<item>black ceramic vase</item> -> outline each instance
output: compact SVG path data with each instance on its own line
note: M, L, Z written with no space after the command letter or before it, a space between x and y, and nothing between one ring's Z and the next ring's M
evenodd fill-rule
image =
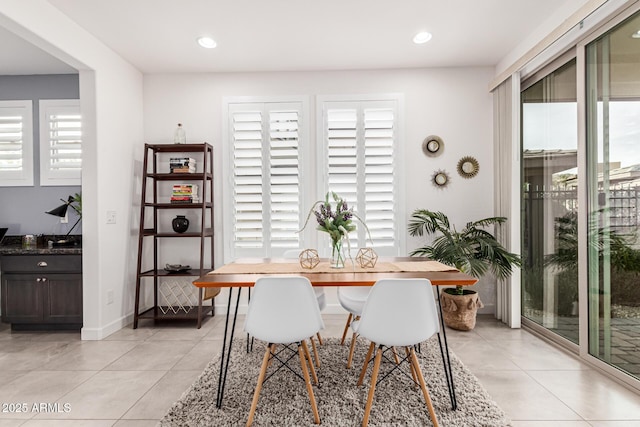
M181 215L177 215L172 221L172 227L174 231L178 233L182 233L186 232L189 226L189 221L185 216Z

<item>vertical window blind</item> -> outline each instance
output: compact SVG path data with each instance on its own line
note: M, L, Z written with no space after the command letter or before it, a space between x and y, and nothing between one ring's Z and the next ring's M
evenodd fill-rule
M41 100L39 104L40 110L40 185L81 185L82 158L82 124L79 100Z
M29 99L24 101L0 101L0 185L7 186L28 186L33 185L33 168L32 103Z
M296 103L248 103L229 105L229 114L232 151L233 177L233 247L235 256L278 256L287 248L299 248L301 220L300 199L301 194L300 183L300 126L302 106Z
M324 129L327 158L326 178L329 190L337 193L355 208L356 213L366 224L370 233L370 237L364 228L356 222L358 231L350 234L351 247L364 247L372 244L374 248L397 248L396 188L394 151L397 137L397 113L395 101L363 101L354 103L340 102L327 102L324 106Z

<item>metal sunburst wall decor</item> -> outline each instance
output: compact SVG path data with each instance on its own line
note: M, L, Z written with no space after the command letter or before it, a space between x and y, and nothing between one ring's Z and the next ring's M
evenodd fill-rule
M477 160L473 157L469 156L463 156L459 161L457 165L457 170L460 176L467 179L475 177L479 171L479 164Z
M450 181L450 177L448 173L444 170L436 170L433 174L431 180L434 186L438 188L443 189L448 185Z

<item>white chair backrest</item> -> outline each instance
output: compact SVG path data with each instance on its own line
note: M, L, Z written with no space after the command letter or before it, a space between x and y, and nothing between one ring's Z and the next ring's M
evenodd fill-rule
M436 305L431 283L428 279L381 279L372 287L365 304L357 330L358 334L378 344L383 344L389 346L410 346L421 342L431 337L440 330Z
M254 286L245 322L245 330L251 335L266 342L275 343L289 343L304 340L314 335L324 327L315 294L308 279L301 276L273 276L258 279Z

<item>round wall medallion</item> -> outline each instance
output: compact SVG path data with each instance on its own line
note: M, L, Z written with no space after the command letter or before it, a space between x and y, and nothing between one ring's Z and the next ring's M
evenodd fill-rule
M441 138L434 135L429 135L422 143L422 149L424 154L432 157L440 155L444 149L444 144Z
M441 189L445 187L449 184L450 179L449 175L446 171L442 170L436 170L432 176L432 181L433 185Z
M472 178L478 174L479 170L479 165L477 160L473 157L469 156L465 156L459 160L457 166L457 170L460 175L464 178Z

